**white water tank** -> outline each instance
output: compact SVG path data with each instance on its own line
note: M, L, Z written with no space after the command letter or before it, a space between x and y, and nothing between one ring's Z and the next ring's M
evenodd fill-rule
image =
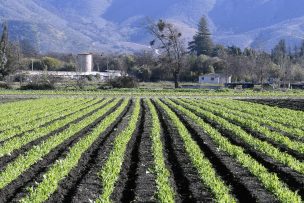
M78 65L77 72L92 72L93 68L93 55L89 53L85 53L81 54L78 54L77 58L78 62Z

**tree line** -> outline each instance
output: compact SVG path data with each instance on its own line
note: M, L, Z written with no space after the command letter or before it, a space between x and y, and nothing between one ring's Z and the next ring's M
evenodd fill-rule
M202 17L198 24L198 29L192 40L187 44L184 42L183 35L174 24L163 20L147 22L147 32L149 32L152 38L149 45L151 49L142 51L132 54L94 54L94 71L120 70L144 82L171 81L175 82L175 87L178 87L180 81L197 82L199 76L203 74L214 73L218 73L227 76L232 76L232 81L237 81L250 82L262 84L266 83L285 84L296 82L304 81L304 42L298 47L291 48L287 47L285 40L279 41L277 45L272 49L271 53L261 50L257 50L250 48L241 49L235 46L224 46L213 42L206 18ZM0 45L0 79L2 79L18 70L32 70L67 71L75 71L77 64L75 55L71 54L61 54L57 53L41 54L32 46L30 42L26 43L10 42L8 35L8 25L4 22Z

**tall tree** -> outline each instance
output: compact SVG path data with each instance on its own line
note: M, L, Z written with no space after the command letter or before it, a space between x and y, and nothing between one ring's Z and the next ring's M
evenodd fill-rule
M184 66L183 65L184 57L186 53L184 47L182 38L182 34L178 30L173 24L160 20L156 23L152 23L148 26L148 30L155 39L150 42L150 46L154 48L159 56L162 66L169 68L172 73L174 78L175 88L179 88L179 77L181 70Z
M304 39L301 44L299 52L299 56L302 57L304 56Z
M0 46L0 77L4 77L6 75L5 72L7 71L5 71L8 60L7 56L8 38L8 29L7 24L5 21L3 24L3 32L1 37Z
M284 63L282 62L286 59L287 55L287 49L285 40L280 40L278 44L276 45L272 51L272 58L274 62L278 65L280 65Z
M290 58L287 53L287 49L285 40L280 40L279 42L272 51L272 60L278 65L280 69L283 74L282 81L289 86L290 82L291 72L291 62Z
M209 30L207 21L205 17L202 17L200 20L197 33L194 35L193 40L194 41L189 42L189 46L188 48L190 51L190 53L194 53L198 56L202 54L210 56L212 54L213 48L213 43L211 38L211 34Z

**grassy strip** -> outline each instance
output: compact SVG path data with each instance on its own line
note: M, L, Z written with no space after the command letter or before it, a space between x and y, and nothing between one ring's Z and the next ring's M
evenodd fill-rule
M70 110L73 108L76 108L84 103L83 101L76 101L74 104L68 103L64 105L60 106L48 107L44 107L45 111L44 113L37 116L37 117L33 116L32 118L28 120L24 118L15 118L17 124L15 125L9 125L6 127L7 129L0 133L0 140L1 142L17 135L24 133L28 131L37 129L43 125L56 119L68 114L68 112L74 112ZM32 115L28 115L29 118Z
M70 127L54 136L51 137L39 145L35 146L30 150L24 154L18 156L14 161L9 163L0 173L0 190L17 178L21 174L46 155L52 150L69 138L76 134L102 116L108 111L112 108L118 103L118 99L101 109L97 112L90 116L75 124L72 124Z
M304 96L304 91L300 90L290 90L286 92L280 91L264 91L258 92L251 90L246 90L242 91L236 90L220 90L216 91L212 90L196 89L140 89L136 88L132 89L127 88L125 89L103 90L81 91L71 91L49 90L51 91L45 90L24 91L20 90L0 90L0 95L61 95L101 95L106 96L104 95L111 96L141 96L139 97L146 96L244 96L246 97L251 96L258 97L256 96L269 97L299 97Z
M169 180L170 176L170 173L166 167L163 152L163 145L161 139L161 128L160 123L157 112L154 106L149 99L146 99L145 101L147 105L152 116L152 128L150 136L152 140L152 150L154 158L154 172L156 173L157 195L159 202L166 203L171 203L175 202L174 199L174 192L173 188L172 188Z
M175 108L185 115L193 121L200 126L203 131L208 134L219 147L219 149L224 151L237 160L242 166L246 168L263 183L264 186L277 197L279 201L288 203L292 203L301 202L301 197L294 192L289 189L284 183L280 181L276 174L271 173L262 165L250 156L244 153L244 149L240 147L234 145L229 142L227 138L223 137L218 131L208 124L206 123L199 117L190 111L199 112L201 111L196 107L191 108L191 111L184 108L182 106L167 100L166 101L174 108ZM184 103L182 103L188 107L193 105Z
M216 200L220 202L228 202L226 203L236 202L235 198L230 194L230 190L216 173L212 165L209 161L204 155L204 154L196 143L192 138L191 135L187 129L179 119L175 113L166 105L157 99L156 101L159 106L166 112L170 119L177 128L180 136L184 142L185 148L193 164L199 173L202 183L208 187L214 195Z
M264 142L256 138L242 130L240 126L235 125L224 119L211 113L211 112L204 110L197 106L195 106L196 104L190 101L184 102L180 100L173 100L179 103L204 117L214 121L214 122L218 123L221 128L230 132L231 132L237 137L241 139L246 143L252 146L254 149L259 151L287 166L288 166L294 170L298 171L300 173L304 174L304 163L296 159L292 156L286 153L282 152L278 149L266 142Z
M103 187L102 193L96 202L111 202L110 197L114 190L116 181L118 180L124 158L125 150L126 152L127 145L136 129L140 113L140 100L136 99L134 108L127 127L117 136L113 144L113 149L110 154L99 175L101 179Z
M249 128L254 131L262 134L266 137L289 148L302 154L304 153L304 143L298 141L294 141L283 135L279 133L274 131L274 132L270 131L267 127L261 125L260 122L264 122L262 121L266 118L259 119L261 118L254 119L254 117L249 115L244 115L241 113L225 108L218 108L218 106L211 104L207 102L200 102L195 104L198 106L203 109L211 112L227 120L238 124L245 127ZM186 102L190 100L182 100ZM193 101L190 102L194 105Z
M40 128L38 128L32 132L26 133L20 137L16 137L9 140L3 143L0 149L0 158L6 155L9 155L13 150L18 149L24 145L29 143L30 142L46 135L49 133L54 131L80 118L93 111L97 108L104 105L105 104L111 100L107 99L102 102L94 105L82 111L79 111L78 110L78 108L85 108L91 104L87 104L79 107L78 106L70 110L77 111L78 111L78 112L67 117L61 120L56 121L48 126ZM66 113L71 113L70 111Z
M83 153L85 153L98 137L115 121L127 106L129 102L128 100L125 100L118 109L117 109L102 121L98 125L91 133L80 140L74 146L69 149L69 152L65 158L61 160L59 160L54 164L53 164L44 176L43 181L39 183L36 187L29 188L30 193L26 197L21 200L21 202L28 203L37 203L46 201L56 190L58 186L60 181L66 177L69 173L78 163Z

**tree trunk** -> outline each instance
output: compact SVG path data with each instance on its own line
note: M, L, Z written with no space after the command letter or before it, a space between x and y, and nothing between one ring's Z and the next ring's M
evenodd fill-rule
M174 73L174 80L175 88L179 88L179 81L178 83L179 78L179 74L175 72Z

